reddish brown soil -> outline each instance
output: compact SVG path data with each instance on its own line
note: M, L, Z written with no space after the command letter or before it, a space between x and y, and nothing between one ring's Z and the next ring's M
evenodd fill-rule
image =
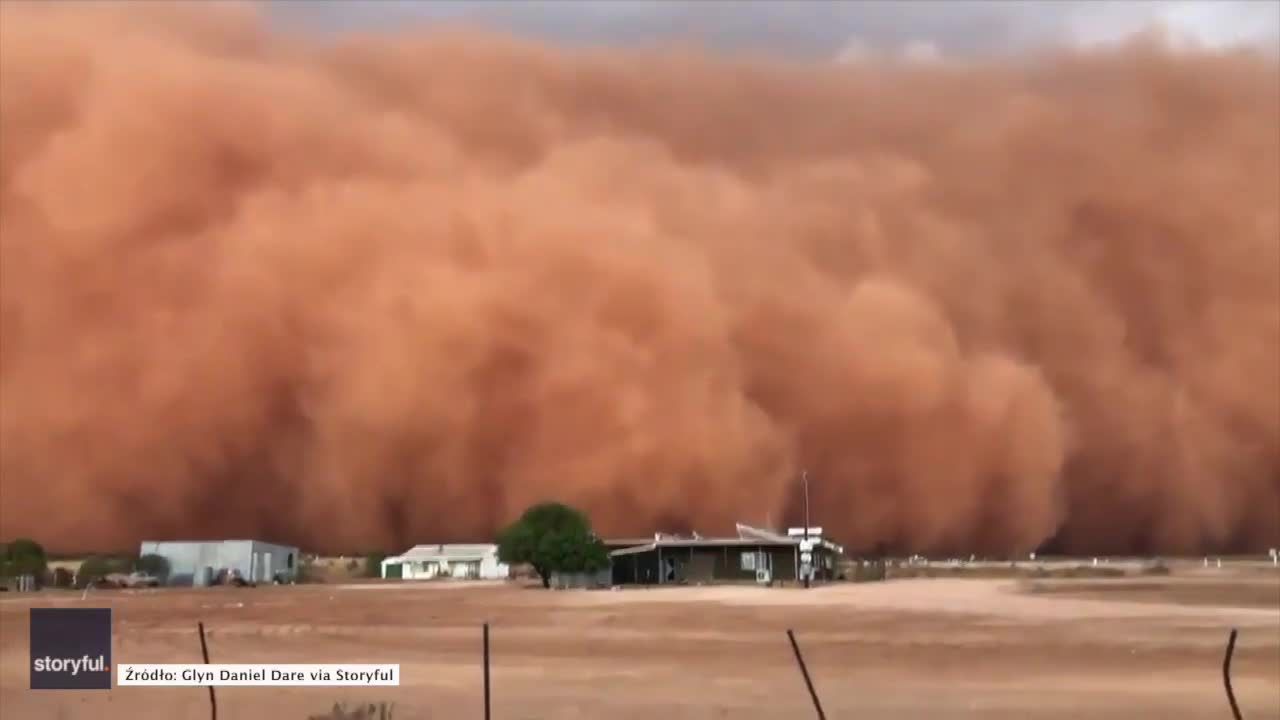
M794 627L830 719L925 718L1153 718L1218 720L1229 717L1219 669L1229 627L1242 630L1233 672L1244 715L1250 720L1280 720L1280 607L1265 605L1268 587L1280 595L1280 577L1258 573L1237 581L1142 577L1127 591L1115 580L1025 593L1016 582L960 579L912 580L803 590L732 587L560 592L489 585L316 586L91 593L46 593L0 599L0 716L5 720L208 718L207 693L201 688L117 688L109 692L28 691L28 606L109 606L115 608L115 662L200 662L196 621L205 621L213 662L401 663L402 686L394 688L218 688L219 719L302 720L341 701L395 701L395 720L481 718L480 622L492 623L494 720L573 719L813 718L813 712L784 631Z

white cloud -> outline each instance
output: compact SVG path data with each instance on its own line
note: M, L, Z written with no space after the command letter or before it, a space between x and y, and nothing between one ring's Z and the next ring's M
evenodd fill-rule
M867 60L875 56L875 54L867 44L858 38L851 36L835 54L834 61L842 64L855 63Z
M1264 0L1243 2L1197 1L1131 3L1085 3L1069 23L1070 37L1074 44L1082 46L1106 45L1121 42L1137 33L1155 30L1163 31L1174 47L1223 49L1241 46L1271 48L1280 43L1280 3Z
M918 63L931 63L940 61L942 58L942 54L938 46L929 41L916 40L909 43L904 46L901 51L901 56L908 61Z

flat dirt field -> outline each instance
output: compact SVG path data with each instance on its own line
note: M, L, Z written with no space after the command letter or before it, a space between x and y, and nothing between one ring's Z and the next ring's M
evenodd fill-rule
M490 621L494 720L557 718L688 720L693 718L796 719L815 717L784 630L794 628L829 719L976 718L1229 719L1220 670L1229 627L1241 629L1233 667L1236 692L1246 720L1280 720L1280 575L1269 566L1260 569L1176 572L1172 577L1028 582L951 578L834 585L815 589L718 587L553 592L519 586L454 583L107 591L13 595L0 601L0 719L9 720L208 718L206 689L130 687L98 692L29 691L28 607L34 606L109 606L115 609L115 663L201 662L196 622L205 622L214 663L401 663L402 685L394 688L217 688L218 718L300 720L328 711L335 702L395 702L394 720L482 718L481 622Z

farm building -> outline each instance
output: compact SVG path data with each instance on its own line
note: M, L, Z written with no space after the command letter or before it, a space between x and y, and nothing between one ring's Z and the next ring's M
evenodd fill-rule
M170 566L166 584L202 586L212 584L220 573L235 571L245 580L252 582L292 581L296 578L299 554L298 548L251 540L225 540L221 541L145 541L141 543L140 555L157 555L165 558Z
M651 541L628 547L619 547L624 541L610 541L613 584L672 584L741 581L765 583L796 581L803 551L809 546L813 558L815 580L833 579L837 571L836 559L843 551L841 547L821 537L821 528L811 529L807 545L801 528L789 530L786 535L739 524L737 538L684 537L657 533Z
M382 578L409 579L457 578L462 579L507 579L510 574L509 566L499 561L497 555L497 546L493 544L437 544L416 546L400 555L382 560L381 573Z

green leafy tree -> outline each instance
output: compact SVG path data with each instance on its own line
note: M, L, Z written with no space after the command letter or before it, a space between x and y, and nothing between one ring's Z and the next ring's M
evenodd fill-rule
M129 559L111 556L94 555L87 558L83 561L77 572L77 586L83 587L110 574L130 572L133 564Z
M24 538L19 538L3 546L3 551L0 555L0 574L6 577L29 575L39 578L43 578L47 569L47 557L44 549L40 544L32 540Z
M144 554L138 558L134 565L134 569L139 572L152 576L163 582L167 581L170 571L170 565L168 559L160 555L154 554Z
M372 578L381 576L381 564L387 556L385 552L376 551L366 554L364 566L364 576Z
M608 566L608 555L603 543L592 533L588 517L581 511L557 502L547 502L530 507L517 521L500 533L498 540L498 553L500 561L510 564L529 564L539 576L544 588L549 588L552 572L572 572L595 571Z

